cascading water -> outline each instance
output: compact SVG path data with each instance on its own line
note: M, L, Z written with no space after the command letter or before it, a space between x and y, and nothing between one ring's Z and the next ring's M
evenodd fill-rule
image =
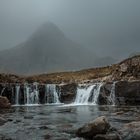
M4 87L1 92L1 96L2 96L5 90L5 87Z
M52 103L59 104L60 103L59 98L59 96L56 90L56 85L54 84L47 84L46 87L46 94L45 92L46 95L45 96L47 105L48 103Z
M12 94L13 100L10 101L13 103L15 103L15 105L30 105L47 104L59 104L61 103L59 99L61 98L63 103L64 92L60 93L61 89L60 90L61 86L56 87L56 85L54 84L48 84L39 86L38 83L31 84L25 83L24 86L20 86L18 83L15 88L13 86L13 89L17 89L15 90L13 90ZM76 96L75 101L70 105L86 105L90 104L93 105L97 105L100 93L101 88L103 84L101 83L97 83L93 84L82 84L78 86L76 91L77 91ZM108 103L112 105L115 105L115 84L117 83L113 83L112 86L110 94L110 96L108 96Z
M76 98L74 102L74 104L78 105L79 104L84 105L88 104L92 104L96 105L98 102L98 98L100 93L100 89L102 85L101 83L99 84L94 84L87 87L88 86L83 86L82 88L81 84L77 89L77 93Z
M26 105L39 104L39 95L38 86L36 82L35 84L34 82L33 87L31 87L27 84L25 84L25 89L24 98L24 102Z
M76 98L74 104L88 104L89 102L88 103L91 93L92 90L95 85L92 85L88 87L83 87L85 88L81 87L81 84L79 87L78 85Z
M15 102L16 105L19 105L19 101L20 91L20 86L18 85L17 84L16 89Z
M92 104L97 105L98 103L98 99L100 92L100 90L103 84L101 82L100 84L96 84L96 85L93 90Z
M111 105L115 105L115 92L116 82L113 82L111 89L110 96L109 97L109 101Z

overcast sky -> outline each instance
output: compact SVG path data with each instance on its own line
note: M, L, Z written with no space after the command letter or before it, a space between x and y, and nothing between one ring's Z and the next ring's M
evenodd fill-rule
M32 33L40 26L46 21L50 21L54 23L65 33L67 37L80 43L84 46L89 48L96 53L101 56L112 56L118 58L125 57L134 52L140 52L140 0L0 0L0 50L5 49L16 46L18 44L27 40Z

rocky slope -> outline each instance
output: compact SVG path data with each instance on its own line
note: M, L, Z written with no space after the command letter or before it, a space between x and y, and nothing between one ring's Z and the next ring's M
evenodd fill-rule
M117 64L112 65L110 66L87 69L79 71L71 72L62 72L47 74L36 75L28 76L19 76L12 74L0 74L0 82L3 83L20 83L27 82L31 83L37 81L35 82L44 83L74 83L93 82L102 81L106 82L119 81L127 81L140 80L140 55L138 55L127 59Z

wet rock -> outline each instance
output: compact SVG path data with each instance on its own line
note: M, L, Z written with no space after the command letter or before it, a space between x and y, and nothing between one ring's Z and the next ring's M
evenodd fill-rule
M21 120L14 120L16 121L12 122L16 124L21 122Z
M124 125L120 131L119 129L119 132L122 137L122 139L127 140L140 140L140 121L136 121L138 122L132 122Z
M111 104L111 100L110 102L108 97L110 96L112 85L114 83L110 82L107 82L109 83L104 83L101 88L100 91L99 99L98 100L98 104L100 105L104 105Z
M0 108L10 108L11 107L11 103L10 105L8 98L7 100L7 97L4 97L0 96Z
M120 81L116 83L116 87L115 92L116 96L117 104L122 105L139 105L140 103L140 81Z
M115 104L118 105L140 105L140 81L118 81L117 83L116 81L114 93L115 95ZM107 105L111 104L110 98L109 97L111 92L112 86L113 83L111 82L106 82L101 88L99 97L98 101L99 105L104 105L109 104Z
M46 126L40 126L39 128L42 130L48 129L48 127Z
M48 134L47 133L44 137L45 140L50 140L52 136Z
M97 135L92 139L95 140L121 140L120 136L118 134L114 133L110 133L108 134L103 135L99 134L101 135Z
M24 116L24 119L33 119L33 116Z
M12 122L13 120L14 119L9 119L6 121Z
M0 126L5 124L7 121L8 120L3 119L5 118L0 117Z
M70 140L83 140L85 139L81 138L75 137L77 138L73 138Z
M0 135L0 140L13 140L13 139L3 135Z
M74 101L76 95L77 89L77 84L73 83L69 84L61 85L58 87L61 89L59 89L61 93L61 97L60 101L63 103L70 103Z
M79 137L87 138L91 138L97 135L98 134L106 134L110 127L110 125L106 117L104 116L100 116L102 117L99 117L96 119L92 121L87 124L86 124L82 127L77 130L76 135Z

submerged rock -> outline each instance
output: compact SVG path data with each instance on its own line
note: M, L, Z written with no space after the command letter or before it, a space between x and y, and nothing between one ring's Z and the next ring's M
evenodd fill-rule
M102 117L99 117L96 119L86 124L77 130L76 135L79 137L88 138L92 138L98 134L106 134L110 127L111 127L106 117L104 116L100 116Z
M7 122L4 118L0 117L0 126L3 125Z
M118 134L114 133L110 133L108 134L104 134L96 135L93 140L121 140L120 136Z
M10 108L11 107L11 103L10 105L8 98L7 100L7 97L4 97L0 96L0 108Z

